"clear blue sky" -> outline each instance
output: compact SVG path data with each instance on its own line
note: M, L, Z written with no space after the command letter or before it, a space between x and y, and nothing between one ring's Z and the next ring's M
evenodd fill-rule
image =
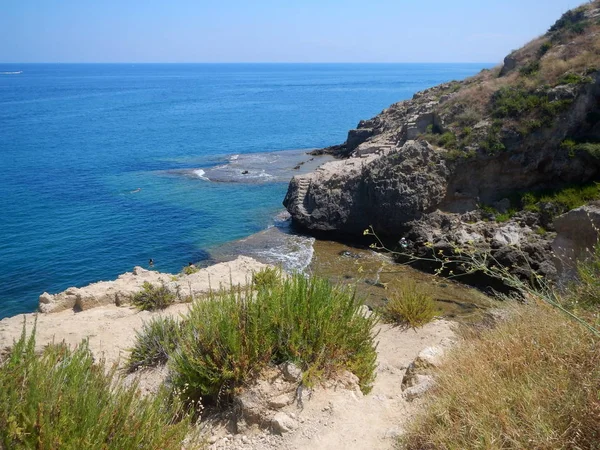
M289 0L0 0L0 62L499 62L509 52L544 32L564 11L581 4L580 0Z

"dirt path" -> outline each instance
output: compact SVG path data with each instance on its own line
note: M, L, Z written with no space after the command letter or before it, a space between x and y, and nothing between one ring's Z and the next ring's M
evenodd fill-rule
M227 434L224 429L213 430L209 440L211 449L237 449L241 450L278 449L303 450L364 449L393 449L396 438L420 401L408 402L402 395L401 383L406 369L421 350L431 346L450 346L454 337L450 321L436 321L417 331L409 330L404 331L387 325L380 325L377 376L372 392L364 397L358 389L316 389L301 410L295 404L287 407L283 410L297 422L297 429L279 436L255 429L239 435Z

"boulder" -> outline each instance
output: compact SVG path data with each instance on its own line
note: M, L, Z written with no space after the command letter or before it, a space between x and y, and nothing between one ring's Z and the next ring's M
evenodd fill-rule
M271 428L273 432L279 434L283 434L295 430L298 426L297 421L284 412L277 412L271 420Z
M589 257L594 250L595 246L598 242L600 226L600 205L591 204L570 211L558 217L554 221L554 227L557 233L556 237L552 244L552 248L555 256L555 263L560 275L561 279L569 279L574 277L577 272L577 261Z

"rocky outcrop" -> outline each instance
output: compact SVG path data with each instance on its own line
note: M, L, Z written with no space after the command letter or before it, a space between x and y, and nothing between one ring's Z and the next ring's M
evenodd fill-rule
M600 71L600 56L589 54L587 49L600 44L600 23L595 18L599 9L595 3L582 7L586 14L577 16L579 33L572 35L568 23L559 20L548 33L509 55L502 66L460 82L446 83L415 94L412 99L394 104L372 119L361 121L344 144L330 148L330 152L345 159L324 165L315 172L292 178L284 202L296 225L310 232L325 232L334 237L358 238L371 224L380 237L394 241L403 236L411 239L416 256L431 255L431 242L437 251L465 245L468 240L492 250L494 257L513 266L525 277L531 275L531 268L551 277L556 273L550 254L552 219L557 213L544 205L533 215L523 211L507 223L483 223L487 218L476 212L486 205L505 212L523 207L508 200L530 191L541 191L590 182L600 178ZM584 60L579 55L583 52L590 57Z
M552 244L552 248L554 252L556 266L564 279L568 279L572 278L576 275L577 267L577 261L590 256L594 253L600 234L600 206L593 204L584 207L580 207L558 217L554 220L554 224L557 234L555 239Z
M408 141L400 152L386 150L379 154L327 163L314 172L305 176L293 178L284 203L296 223L306 228L321 231L337 231L349 234L360 234L370 225L385 231L397 229L399 225L419 217L424 213L434 211L446 195L448 170L445 162L433 148L425 142Z
M39 299L39 310L44 313L57 312L69 309L80 311L104 305L121 305L129 303L134 295L142 290L144 283L149 283L156 286L164 285L176 295L180 301L189 300L209 292L211 288L216 289L233 285L246 284L251 276L252 271L258 271L267 266L248 257L240 256L236 260L211 266L188 275L183 274L175 275L146 270L140 267L135 267L133 271L120 275L116 280L97 282L81 288L72 287L60 293L54 295L44 292Z
M444 85L415 95L414 100L394 105L369 122L369 138L355 146L356 140L352 144L352 156L342 161L328 163L315 172L293 178L283 204L292 215L294 222L306 229L318 231L334 231L349 234L359 234L371 223L381 235L394 235L406 222L436 210L462 213L473 210L480 204L492 204L515 192L552 187L594 179L599 174L600 162L587 152L570 154L560 146L566 137L576 135L591 113L597 109L600 96L600 75L596 75L593 83L583 86L558 86L551 93L556 103L572 96L573 106L557 120L554 127L523 136L515 135L507 129L502 141L503 151L494 154L475 146L463 149L469 153L451 152L441 147L428 143L426 130L439 129L443 131L455 116L442 108L445 99L457 94L440 95L449 88ZM492 121L484 119L474 126L472 133L489 134Z

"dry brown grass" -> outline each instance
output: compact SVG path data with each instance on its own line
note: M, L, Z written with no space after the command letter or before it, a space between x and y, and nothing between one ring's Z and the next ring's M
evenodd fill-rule
M448 357L447 363L439 375L438 385L425 412L415 420L404 439L402 447L410 449L600 449L600 343L581 327L556 311L542 305L515 308L510 318L493 329L482 332L479 337L463 344Z

